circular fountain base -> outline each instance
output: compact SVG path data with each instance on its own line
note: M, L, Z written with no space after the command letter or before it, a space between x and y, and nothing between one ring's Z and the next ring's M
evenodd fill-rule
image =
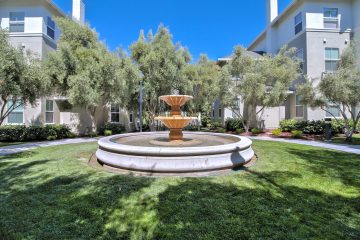
M247 138L225 134L206 133L198 132L184 132L185 140L193 141L193 145L183 146L175 144L165 145L158 144L155 142L167 138L169 132L156 132L154 133L137 133L117 135L103 138L99 140L99 148L96 153L96 157L100 163L111 167L138 172L157 173L162 173L166 174L173 173L185 173L208 172L237 168L249 162L254 157L254 152L251 147L252 142Z

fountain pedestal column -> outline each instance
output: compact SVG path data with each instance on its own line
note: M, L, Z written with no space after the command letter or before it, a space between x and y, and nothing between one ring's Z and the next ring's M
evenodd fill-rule
M175 141L182 140L183 138L183 136L182 129L177 129L171 128L170 130L169 137L170 141Z

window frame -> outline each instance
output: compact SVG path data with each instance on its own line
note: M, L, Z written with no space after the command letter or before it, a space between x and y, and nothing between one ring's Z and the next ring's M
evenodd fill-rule
M113 103L111 104L110 105L110 122L113 123L120 123L120 108L119 104ZM117 121L113 121L113 114L117 114L118 116Z
M294 25L295 35L297 35L301 32L303 31L303 17L302 12L299 12L294 18ZM297 21L300 16L300 20L299 22ZM301 26L300 27L300 28L297 27Z
M340 8L324 8L323 11L323 28L326 29L339 29L340 27L339 9ZM336 10L336 17L326 17L325 14L327 10L331 10L328 12L331 12L332 10ZM326 23L336 23L337 27L333 28L327 27L325 27Z
M55 33L56 35L56 27L55 23L51 17L49 16L47 16L46 23L46 35L52 39L55 40L56 36ZM49 35L49 29L53 31L53 37ZM53 24L53 26L50 25L49 22Z
M302 48L300 49L298 49L295 54L296 59L300 61L300 65L301 73L304 73L304 68L305 70L304 63L305 65L304 49ZM302 57L297 56L299 55L300 52Z
M218 118L222 118L222 108L219 108L218 111Z
M46 99L45 104L45 124L54 124L54 100L48 99ZM48 114L51 113L52 115L52 122L48 122L47 119L47 114ZM52 110L48 110L48 102L52 102Z
M25 108L23 103L19 103L19 105L15 108L14 109L11 113L8 114L7 119L7 124L12 125L23 125L25 124L24 119L25 121ZM9 121L11 114L18 113L22 112L20 113L22 113L22 122L11 122ZM9 100L7 103L7 105L10 105L8 104L13 103L13 100ZM21 102L20 100L16 100L16 102ZM17 110L20 106L21 108L21 110ZM9 107L9 106L7 106L7 110Z
M14 12L9 12L9 33L24 33L25 31L25 12L23 11L12 11ZM10 15L15 14L19 14L19 13L23 15L23 20L12 20L12 16ZM22 25L22 31L12 31L11 28L12 30L12 25Z
M330 47L325 47L324 52L324 72L327 73L333 73L337 71L337 68L335 71L333 70L330 71L326 69L327 67L326 63L329 62L336 62L336 64L337 66L340 60L340 48ZM335 48L338 52L338 57L336 59L331 58L327 58L326 54L328 49L333 50L335 50ZM333 53L329 54L332 55L332 54Z
M298 101L298 97L301 97L301 95L297 95L299 94L295 95L295 118L297 119L301 119L305 118L305 105L300 103L301 99L300 101ZM302 109L302 116L298 116L297 114L298 112L297 110L300 106Z
M339 110L337 105L335 104L329 104L329 107L327 107L325 113L325 117L330 118L334 118L338 119L342 118L340 110ZM338 115L333 114L332 116L329 112L331 111L328 109L336 109L336 110L338 113Z

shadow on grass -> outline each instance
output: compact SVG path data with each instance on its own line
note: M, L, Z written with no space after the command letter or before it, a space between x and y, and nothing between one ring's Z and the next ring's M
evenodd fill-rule
M360 198L354 198L307 189L285 183L291 178L301 178L302 174L286 171L276 171L260 172L250 169L230 177L177 179L168 178L162 179L146 178L100 173L92 170L86 171L73 171L65 175L57 175L53 172L34 172L40 166L51 163L49 159L26 161L5 161L6 165L0 165L1 192L0 199L0 239L177 239L356 239L360 238ZM318 174L333 174L357 187L358 182L351 180L358 172L359 166L351 156L340 163L338 158L344 159L347 155L321 149L301 152L290 147L283 151L308 160L300 163L306 164L308 170ZM354 176L344 176L350 173Z
M344 184L360 188L360 156L353 154L345 154L341 152L332 151L320 148L318 149L311 149L304 151L300 151L295 148L290 148L286 150L291 154L300 158L307 162L308 166L308 170L316 174L321 175L325 175L331 177L338 178L342 180Z
M350 199L335 195L331 196L317 191L303 189L290 186L280 186L276 184L278 175L283 178L286 173L271 172L265 176L260 176L263 181L270 182L268 188L241 188L231 185L220 185L196 179L190 179L180 185L170 187L164 192L159 195L159 202L156 207L158 214L158 226L153 234L154 239L307 239L311 238L320 239L357 239L360 235L358 214L360 209L358 203L360 199ZM270 186L276 185L275 189Z

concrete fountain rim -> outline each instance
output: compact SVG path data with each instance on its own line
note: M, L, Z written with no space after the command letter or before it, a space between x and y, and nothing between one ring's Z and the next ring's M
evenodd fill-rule
M151 147L135 146L118 143L112 141L115 139L136 136L147 135L168 135L169 132L144 132L142 133L131 133L115 135L103 138L98 141L100 149L105 149L114 153L125 154L137 156L170 156L174 157L179 156L192 156L211 155L227 153L235 151L239 151L247 149L252 146L252 141L249 139L244 137L233 135L219 133L197 132L184 132L184 137L188 134L195 135L208 135L220 137L231 138L235 139L234 143L227 144L215 146L189 147L167 147L155 146Z

